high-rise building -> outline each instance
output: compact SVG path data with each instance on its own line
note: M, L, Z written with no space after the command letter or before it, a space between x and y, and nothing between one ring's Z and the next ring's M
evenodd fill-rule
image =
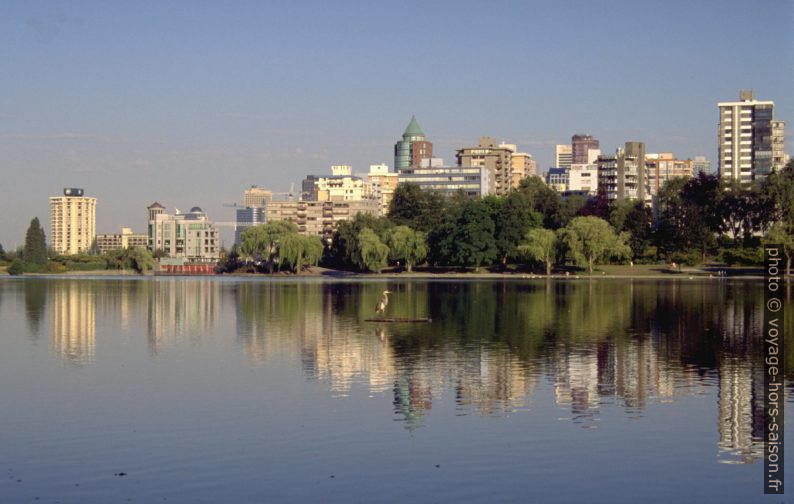
M625 142L625 148L618 148L615 155L600 155L597 160L598 172L598 191L604 193L609 200L639 199L645 202L650 201L651 195L647 188L647 179L645 171L645 146L643 142Z
M555 167L562 168L570 168L572 161L572 146L564 144L557 144L555 148Z
M245 190L243 196L243 206L248 207L264 207L272 201L273 192L272 191L253 185L250 188Z
M709 174L711 170L711 164L709 160L704 156L695 156L692 161L693 167L693 174L702 173Z
M458 166L465 168L484 168L485 177L493 177L493 193L497 195L503 195L508 193L512 186L512 155L515 150L515 146L511 144L501 144L497 146L495 139L491 137L480 137L478 146L459 149L457 153Z
M508 144L503 142L499 144L499 148L507 149L511 152L510 161L510 177L509 184L511 189L518 188L521 180L529 176L537 175L537 165L531 154L523 152L518 152L517 145L513 144Z
M148 246L150 251L154 252L160 250L164 252L171 258L182 259L194 262L215 262L219 256L219 233L213 222L209 220L207 216L200 207L194 207L187 213L166 214L162 205L156 203L148 207L150 218L148 228Z
M77 254L89 251L93 245L96 237L95 225L96 219L96 198L84 196L83 188L64 188L63 195L50 197L50 245L58 254Z
M785 155L784 148L784 132L785 122L774 120L774 101L756 101L752 91L744 90L740 92L739 101L718 103L719 113L718 136L718 163L720 177L727 180L739 181L744 184L763 178L773 171L783 167Z
M398 177L398 182L415 184L423 189L437 191L450 196L462 190L468 197L482 196L494 194L493 171L490 167L482 166L444 166L443 160L439 158L423 159L421 166L408 168L400 171Z
M693 168L694 162L690 159L683 160L675 158L672 153L663 153L653 154L646 154L645 161L646 185L646 189L651 196L657 196L661 188L670 180L676 178L690 178L694 175Z
M379 215L386 215L388 211L395 190L398 184L398 173L390 172L387 164L384 163L370 166L370 170L367 177L367 180L371 187L373 196L379 203Z
M571 164L588 164L592 163L598 154L594 157L590 155L590 150L599 151L599 141L590 135L580 134L576 134L572 136L571 151Z
M421 159L433 157L433 146L431 142L427 141L424 134L414 116L412 118L405 130L400 141L395 144L394 153L394 161L395 171L414 166L419 166Z

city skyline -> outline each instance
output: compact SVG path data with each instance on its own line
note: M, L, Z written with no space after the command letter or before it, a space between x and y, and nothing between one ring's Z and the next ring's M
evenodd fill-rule
M239 200L240 189L255 184L282 192L309 173L323 172L333 164L351 164L356 174L366 173L369 164L392 163L393 146L412 114L416 115L437 156L452 161L455 150L486 136L514 144L535 157L541 173L553 164L554 148L582 131L599 139L602 151L610 152L628 140L645 141L648 152L674 152L679 159L705 155L716 169L718 102L734 100L739 89L753 89L758 99L775 101L775 118L792 124L794 109L787 86L792 79L792 3L768 0L751 9L725 10L716 24L713 5L673 3L662 7L621 3L608 11L586 3L481 6L452 4L423 6L424 17L396 31L394 22L403 6L362 9L346 5L302 4L298 7L246 4L196 7L185 2L137 9L130 5L13 3L1 23L5 46L15 48L2 65L10 83L0 102L0 149L4 182L15 189L8 194L0 222L0 241L7 250L21 243L31 217L46 221L47 199L65 187L82 187L97 200L97 232L114 232L124 225L142 232L150 201L168 201L180 209L198 205L219 221L235 217L221 205ZM394 62L404 54L416 54L412 72L396 77ZM498 80L476 64L487 59L489 69L503 65L514 73ZM732 37L733 28L765 33L764 39ZM504 26L489 28L481 22L483 15L500 15ZM731 78L717 70L732 67Z

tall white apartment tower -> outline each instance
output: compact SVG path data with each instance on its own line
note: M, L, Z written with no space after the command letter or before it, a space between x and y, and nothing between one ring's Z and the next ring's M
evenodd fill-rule
M83 189L75 188L65 188L62 196L54 196L49 198L51 215L50 222L51 247L59 254L76 254L89 251L93 245L96 235L96 198L84 196Z
M723 179L737 181L745 184L765 177L773 171L783 167L785 160L783 141L785 122L774 120L774 102L755 100L752 91L742 90L738 102L719 102L718 146L719 174Z

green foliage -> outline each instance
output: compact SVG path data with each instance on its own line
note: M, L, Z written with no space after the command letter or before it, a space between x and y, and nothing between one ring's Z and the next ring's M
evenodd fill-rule
M494 198L492 205L496 244L501 261L504 266L509 258L516 258L518 245L530 228L539 227L542 223L542 216L532 209L528 198L520 192L514 191L502 199Z
M7 261L8 259L6 252L3 247L1 243L0 246L0 261Z
M348 269L364 270L368 269L362 259L359 237L362 230L366 228L374 231L381 241L385 239L388 230L392 225L389 219L382 217L376 217L372 215L359 213L351 220L339 222L334 233L330 252L327 261L330 265L341 268Z
M28 263L43 265L47 264L48 254L45 235L37 217L34 217L31 221L26 233L24 249L23 250L23 260Z
M386 243L389 248L389 259L393 261L401 261L405 266L407 271L411 272L414 265L422 262L426 257L428 252L427 248L426 235L420 231L416 231L405 225L400 225L392 228L387 232L386 239Z
M389 253L389 248L379 238L371 228L365 228L358 234L358 241L360 250L362 265L367 269L373 272L380 273L386 267Z
M239 247L235 243L232 247L230 251L221 257L215 269L216 273L233 273L244 265L240 259Z
M568 254L578 265L587 267L589 273L592 273L594 265L600 263L613 256L622 257L627 253L626 245L623 241L625 236L617 236L609 223L602 219L591 216L574 218L568 226L558 231L558 238L565 247Z
M543 218L543 227L550 229L557 229L565 224L560 223L564 218L562 207L561 195L546 185L540 177L531 176L523 178L519 185L518 192L526 197L531 208L540 214Z
M112 250L105 253L103 257L104 261L103 268L91 267L98 264L87 261L78 261L76 257L71 257L65 264L68 269L79 270L101 269L120 270L133 270L139 273L144 273L154 268L154 259L151 253L146 249L142 247L132 247L134 248Z
M281 220L282 221L271 221L261 225L249 227L241 233L241 243L240 252L246 259L264 262L269 272L272 271L275 266L277 269L281 262L278 257L278 245L280 241L284 236L297 233L297 227L293 222Z
M724 192L718 176L701 174L691 179L672 179L660 191L659 199L660 207L660 222L657 237L660 251L669 257L671 253L688 251L693 249L701 252L701 260L704 260L709 249L716 245L716 236L723 226L721 203Z
M10 264L7 269L8 274L14 276L22 274L25 270L23 261L19 258L15 258Z
M646 250L652 244L653 226L653 215L651 209L640 201L634 200L622 200L611 207L609 215L609 221L618 233L627 233L626 240L631 250L631 256L628 258L639 258L643 256Z
M723 219L720 231L725 234L729 234L736 246L742 237L744 244L749 244L753 238L753 233L759 231L766 226L768 218L772 210L768 204L770 200L762 195L760 185L754 184L749 187L745 187L735 181L726 187L719 202L718 211Z
M541 228L533 228L526 232L525 237L525 242L518 246L518 250L522 256L532 261L541 263L545 265L546 275L550 275L557 247L557 236L554 231Z
M766 244L773 244L782 245L784 255L786 259L786 274L790 275L792 253L794 254L794 231L786 222L778 222L771 226L766 236L763 241Z
M279 241L278 250L279 259L295 273L300 274L301 270L306 262L310 265L317 265L323 253L323 245L319 236L304 236L295 232L283 235Z
M403 183L398 185L394 192L389 208L388 219L396 225L405 225L420 231L429 232L437 223L439 215L442 215L447 205L445 196L435 191L422 190L417 184Z
M429 238L429 245L434 254L434 261L441 264L463 267L473 267L476 271L480 266L492 264L496 260L498 251L494 235L495 229L489 205L481 199L472 199L446 213L440 225L434 228Z
M763 249L759 247L744 247L734 246L720 249L718 256L719 261L730 266L735 265L749 266L762 264L764 259L763 254Z

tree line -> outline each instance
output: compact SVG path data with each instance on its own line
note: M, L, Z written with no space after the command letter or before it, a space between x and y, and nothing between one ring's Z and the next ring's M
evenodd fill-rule
M102 255L92 254L82 254L66 256L61 255L48 248L45 234L38 218L33 217L26 232L24 245L17 250L6 252L0 243L0 263L5 263L7 272L12 275L18 275L24 273L59 273L72 270L92 271L97 270L134 270L140 274L154 268L153 255L146 249L138 247L121 250L111 250Z
M391 265L409 271L416 265L473 269L484 267L506 268L509 264L535 265L550 274L554 266L578 266L590 272L599 264L636 262L640 263L675 262L694 265L710 261L722 264L753 265L763 262L762 244L766 241L783 244L788 266L794 244L794 162L789 162L784 169L748 186L725 182L717 176L700 173L696 177L672 179L659 192L656 212L638 200L609 201L603 193L591 198L575 195L564 198L537 177L525 178L517 189L502 197L492 196L469 198L462 193L450 197L409 184L401 184L395 191L387 217L358 214L349 221L340 222L322 259L322 264L335 268L379 272Z

